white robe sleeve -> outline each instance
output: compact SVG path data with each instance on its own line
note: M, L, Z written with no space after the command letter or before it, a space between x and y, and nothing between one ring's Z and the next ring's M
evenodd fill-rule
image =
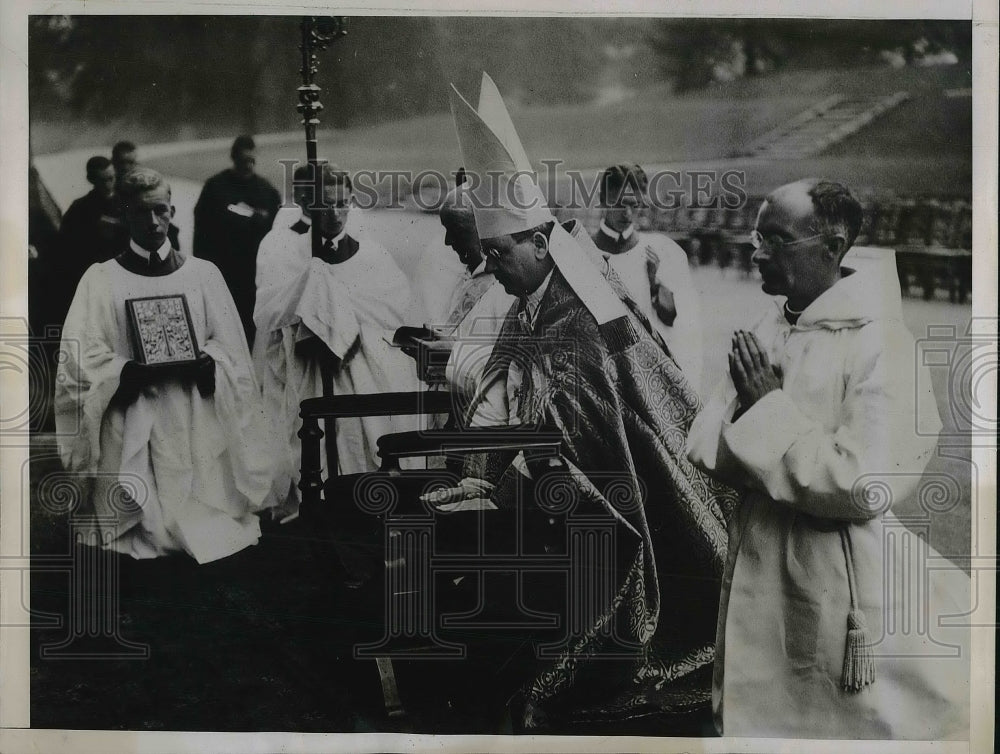
M236 487L248 499L253 510L261 507L271 487L271 467L272 447L263 407L245 338L234 302L220 272L212 265L206 265L203 283L206 317L206 336L202 349L215 360L215 385L214 403L217 416L227 438Z
M690 461L706 472L737 487L745 486L745 476L742 467L727 445L720 442L722 429L730 424L731 419L738 407L738 396L730 378L726 377L718 387L695 418L689 431L687 441L687 453Z
M483 378L485 367L493 350L497 336L510 309L516 302L516 297L507 293L499 282L495 282L456 327L454 344L445 369L445 379L453 389L470 398L475 395Z
M660 236L654 246L660 261L656 276L658 282L673 293L677 314L668 336L668 344L684 372L696 389L700 389L702 366L702 334L700 298L694 285L687 256L681 247L667 236Z
M335 275L332 267L321 259L313 259L306 275L300 296L294 308L296 317L308 331L320 338L338 359L344 359L360 336L361 330L356 311L356 304L345 284ZM302 333L299 338L307 337L308 333Z
M836 427L827 427L807 416L784 390L774 390L749 408L735 423L722 422L717 459L731 454L741 465L752 486L764 491L774 500L817 517L846 520L868 520L884 513L887 504L913 493L936 442L936 437L915 432L915 355L912 339L889 327L876 324L867 326L859 339L858 354L846 379L844 397ZM935 411L936 427L941 427Z
M87 474L95 472L100 458L100 441L102 421L110 403L119 386L121 370L128 360L114 350L117 328L105 271L98 265L92 265L81 279L69 310L62 336L55 394L55 419L61 459L66 469Z

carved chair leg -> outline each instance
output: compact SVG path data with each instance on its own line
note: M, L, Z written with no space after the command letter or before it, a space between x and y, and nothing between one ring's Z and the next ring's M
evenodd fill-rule
M312 417L305 417L298 435L302 442L302 458L301 477L298 487L302 494L303 501L313 505L319 501L323 485L321 467L321 450L320 441L324 435L316 418Z

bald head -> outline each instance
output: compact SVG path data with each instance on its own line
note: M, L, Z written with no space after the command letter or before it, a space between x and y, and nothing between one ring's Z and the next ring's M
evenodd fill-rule
M752 256L761 273L764 291L769 294L787 296L789 305L798 311L833 285L841 276L840 263L859 233L863 214L861 205L842 184L829 181L806 179L781 186L768 195L759 211L755 228L764 242Z
M455 251L461 261L472 271L482 263L482 254L469 192L467 183L451 190L445 197L439 210L439 218L445 230L445 243Z
M828 239L839 237L844 241L842 254L849 250L859 234L863 219L863 208L845 185L832 181L809 178L783 185L774 190L766 199L769 203L778 203L791 216L796 218L803 230L813 234L819 233Z

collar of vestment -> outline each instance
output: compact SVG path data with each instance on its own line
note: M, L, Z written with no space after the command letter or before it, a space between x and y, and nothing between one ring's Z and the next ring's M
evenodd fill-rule
M612 229L602 220L599 227L599 231L594 235L593 240L598 249L607 254L616 254L623 253L634 248L638 241L634 226L630 224L627 228L620 233Z
M359 244L357 240L347 234L345 230L332 239L324 240L322 253L320 258L329 264L337 264L345 262L356 254L359 248Z
M295 233L303 234L311 228L311 218L304 212L302 212L296 222L290 227Z
M151 257L151 252L143 248L130 238L129 244L130 250L148 262ZM161 262L165 260L169 254L172 248L168 238L155 252Z
M339 244L342 239L346 237L346 228L337 235L333 237L328 239L324 238L324 246L331 248L336 248Z
M486 266L487 268L487 261L484 257L479 264L474 270L469 273L469 279L479 277L487 273Z
M184 260L171 245L169 241L165 242L157 251L152 253L140 247L130 239L129 248L117 256L116 261L125 269L135 274L154 277L170 274L181 267Z
M550 285L555 267L553 267L538 288L534 291L521 299L521 305L519 306L518 315L524 324L531 328L533 328L538 318L541 303L544 296Z
M853 260L852 267L841 266L841 278L803 309L793 327L801 330L818 329L835 330L857 328L874 321L903 319L900 289L894 265L889 264L865 265L864 260ZM787 320L783 303L775 301L780 316Z

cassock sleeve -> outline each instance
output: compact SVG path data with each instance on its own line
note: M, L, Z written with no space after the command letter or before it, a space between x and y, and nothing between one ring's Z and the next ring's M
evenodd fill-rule
M716 389L692 424L687 441L687 453L690 461L713 476L739 487L746 486L745 474L737 458L733 455L728 446L720 442L722 429L730 424L730 420L738 407L738 398L731 380L728 375Z
M687 376L698 386L702 367L701 309L699 296L694 285L687 256L681 247L668 237L664 236L657 240L656 249L661 263L657 271L657 282L669 289L673 294L677 315L672 326L672 336L670 344Z
M219 420L229 441L230 456L237 488L248 498L252 508L259 508L270 490L272 451L262 403L252 368L244 333L235 305L221 274L214 265L206 264L201 275L206 315L205 341L201 349L215 360L216 389L212 399Z
M55 419L61 459L66 469L86 473L96 472L100 452L100 435L103 418L119 385L121 371L128 359L114 351L117 328L106 274L102 265L93 265L84 274L71 304L62 336L55 394Z
M873 323L862 329L855 358L846 377L844 397L836 428L828 428L806 415L784 390L774 390L757 402L734 423L723 423L719 451L731 453L739 462L752 485L766 492L772 499L814 516L842 520L868 520L884 513L887 501L900 500L913 492L936 442L936 435L917 434L915 427L915 348L912 338L898 330L903 327ZM936 428L941 426L934 407Z

